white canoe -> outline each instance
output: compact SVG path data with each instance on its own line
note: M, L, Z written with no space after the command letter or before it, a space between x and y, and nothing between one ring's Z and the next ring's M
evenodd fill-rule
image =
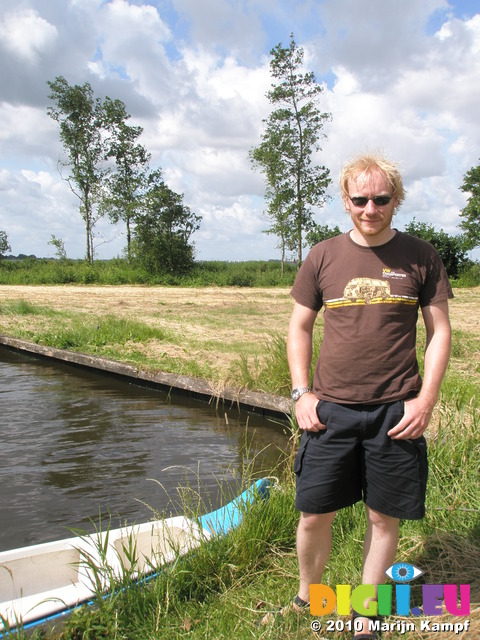
M0 552L0 639L3 630L21 625L27 629L69 612L81 604L89 601L96 595L95 582L100 572L92 572L90 566L99 568L108 566L119 578L134 566L133 579L154 573L160 567L171 562L213 536L224 534L239 525L246 506L259 496L267 497L270 489L270 479L261 479L227 505L211 513L201 516L197 522L182 516L125 527L104 532ZM133 562L131 551L133 545L135 550Z

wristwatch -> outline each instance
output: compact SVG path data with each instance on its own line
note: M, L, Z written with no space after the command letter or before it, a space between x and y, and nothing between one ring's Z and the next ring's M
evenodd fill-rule
M301 388L296 388L292 390L291 397L294 402L298 401L299 398L306 393L310 393L311 389L310 387L299 387Z

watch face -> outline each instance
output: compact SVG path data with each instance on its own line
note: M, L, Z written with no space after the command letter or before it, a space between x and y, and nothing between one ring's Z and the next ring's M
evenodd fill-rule
M293 401L297 401L303 394L310 392L310 388L308 387L303 387L299 388L296 388L292 390L291 396Z

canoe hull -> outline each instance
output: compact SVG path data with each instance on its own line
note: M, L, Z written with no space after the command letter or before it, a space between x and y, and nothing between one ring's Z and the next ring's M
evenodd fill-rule
M267 478L258 481L229 504L200 518L198 523L182 516L126 527L105 532L26 547L0 553L0 638L6 622L11 629L21 624L26 627L42 623L54 617L65 614L81 604L90 600L100 591L107 588L112 575L120 577L128 573L133 579L154 573L162 566L185 554L213 536L225 534L240 523L246 505L259 496L266 497L271 484Z

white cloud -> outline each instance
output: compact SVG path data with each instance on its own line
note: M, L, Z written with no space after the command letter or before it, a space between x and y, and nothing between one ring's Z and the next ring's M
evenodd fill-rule
M63 239L69 256L84 256L84 232L77 201L55 168L61 149L57 125L46 115L48 89L46 82L62 74L72 85L90 81L97 95L123 99L134 123L144 127L142 141L174 190L185 194L185 203L204 218L195 238L198 256L207 259L278 257L275 239L260 232L269 225L262 215L263 177L252 171L247 152L260 141L263 120L271 109L265 96L272 82L269 71L269 50L281 40L285 46L293 29L296 42L306 50L306 66L328 82L322 98L322 109L332 113L318 161L330 168L334 182L329 191L333 197L338 193L336 182L342 162L354 152L378 146L402 164L409 196L398 216L399 227L415 216L454 232L466 197L458 190L465 172L479 161L480 127L477 114L480 97L480 9L462 16L454 1L433 0L386 3L382 0L360 3L356 0L274 0L206 0L111 0L50 0L48 4L30 0L1 0L0 23L0 229L5 229L14 253L54 254L48 243L52 233ZM99 247L99 258L121 254L121 227L111 227L106 220L97 226L106 243ZM319 214L318 221L347 228L348 220L336 196Z
M446 0L425 0L420 3L416 0L404 0L400 3L386 3L382 0L371 0L367 3L361 3L356 0L328 0L324 3L322 13L326 32L324 39L319 40L320 55L326 47L336 63L351 69L362 78L363 87L381 87L395 79L395 75L416 62L428 49L428 41L425 35L425 27L432 13L447 6Z
M227 1L223 0L203 0L199 2L195 0L173 0L174 5L182 19L189 25L193 42L200 48L227 52L243 58L250 59L252 51L258 51L258 45L264 46L266 38L259 11L265 3L261 1L257 3L247 2L240 0ZM270 3L266 2L267 8ZM272 12L275 7L271 7Z
M52 47L58 33L57 28L39 15L38 12L32 9L21 9L5 13L0 23L0 42L5 48L24 61L31 63L35 62L42 53Z
M151 90L155 92L165 87L165 80L172 80L169 65L163 44L171 39L171 33L168 27L161 19L157 11L153 6L145 5L138 6L129 4L126 0L112 0L112 2L106 3L95 14L99 36L99 42L106 74L111 73L117 73L121 78L123 74L136 83L140 92L149 95Z
M27 168L33 164L43 163L55 166L59 156L61 148L56 125L48 117L43 109L26 105L19 105L2 102L0 106L0 156L14 162L27 163Z

